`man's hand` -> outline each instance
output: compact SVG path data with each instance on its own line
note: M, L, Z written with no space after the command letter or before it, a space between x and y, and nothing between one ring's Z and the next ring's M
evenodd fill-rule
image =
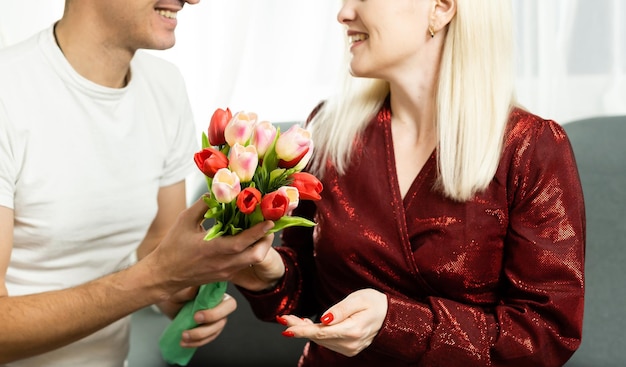
M225 294L221 302L213 308L196 312L194 319L199 326L193 329L183 332L181 346L186 347L199 347L209 343L216 339L225 327L227 322L227 316L236 310L237 306L236 300L232 296Z
M172 295L187 287L194 286L220 281L230 280L237 272L248 267L253 264L261 263L267 256L272 244L273 236L266 233L275 225L270 221L262 222L234 236L221 236L209 241L203 240L206 232L202 225L207 208L204 200L200 199L179 215L174 225L159 244L156 249L145 257L138 265L142 263L149 268L155 281L155 285L161 289L163 300L169 299Z

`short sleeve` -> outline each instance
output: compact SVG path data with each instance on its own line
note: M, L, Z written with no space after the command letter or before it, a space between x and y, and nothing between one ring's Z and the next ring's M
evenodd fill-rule
M14 207L14 199L15 185L17 178L18 170L16 160L16 134L9 121L9 118L1 100L0 103L0 205L13 209Z
M196 130L192 112L187 93L185 88L185 84L181 81L180 88L177 94L180 99L180 113L176 128L172 130L172 135L170 141L169 152L165 162L164 172L159 186L167 186L180 181L188 177L192 172L194 166L193 159L193 154L199 150L199 139L196 139Z

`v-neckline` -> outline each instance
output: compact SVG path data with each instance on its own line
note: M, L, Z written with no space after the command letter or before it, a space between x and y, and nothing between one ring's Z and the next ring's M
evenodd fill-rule
M402 195L398 178L398 173L396 164L393 138L391 124L391 112L389 106L385 105L382 112L385 112L382 117L385 140L386 154L387 158L390 184L397 198L399 198L398 202L402 202L405 210L410 207L417 192L419 192L424 184L432 183L433 181L426 179L433 171L436 166L436 147L431 153L420 170L414 178L405 195Z

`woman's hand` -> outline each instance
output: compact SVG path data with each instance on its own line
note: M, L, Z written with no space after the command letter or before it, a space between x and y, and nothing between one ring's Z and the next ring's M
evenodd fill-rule
M330 308L323 314L321 319L322 323L316 324L310 320L291 315L276 318L279 322L288 327L282 334L288 337L307 338L324 347L349 357L355 356L370 345L382 326L387 313L388 304L386 295L373 289L365 289L356 291L349 295L343 300Z
M241 270L231 278L231 282L235 284L251 291L260 291L272 287L281 279L285 272L284 264L281 256L274 248L270 248L265 258L260 262L252 264L247 268Z

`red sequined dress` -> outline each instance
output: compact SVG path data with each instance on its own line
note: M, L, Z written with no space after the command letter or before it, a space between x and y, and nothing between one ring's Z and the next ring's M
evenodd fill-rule
M468 202L460 203L446 198L433 189L436 177L436 157L432 155L414 181L407 194L402 199L395 170L389 105L385 104L366 130L347 174L339 176L331 169L323 179L324 189L321 202L302 201L296 214L315 218L319 225L315 229L294 227L284 230L283 246L278 248L287 267L283 282L271 291L256 293L243 291L258 318L274 321L275 315L317 316L355 290L374 287L388 296L388 312L381 329L370 346L354 357L346 357L310 342L305 349L299 365L327 367L407 366L440 367L499 366L513 367L562 366L579 346L582 332L584 277L585 217L582 191L571 146L561 126L519 109L512 112L502 157L494 179L487 189Z

